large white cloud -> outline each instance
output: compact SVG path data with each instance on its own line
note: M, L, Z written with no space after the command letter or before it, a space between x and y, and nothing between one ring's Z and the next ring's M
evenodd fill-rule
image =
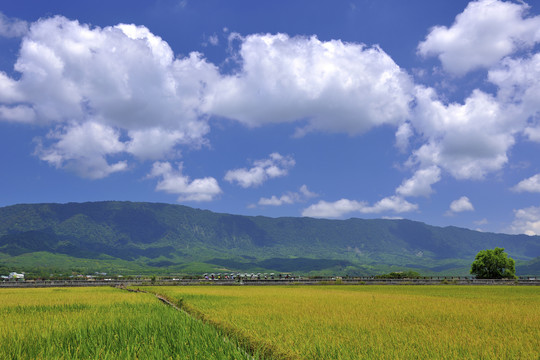
M376 214L389 212L400 213L414 211L418 209L418 205L410 203L398 196L391 196L382 199L371 206L367 202L343 199L333 202L327 202L322 200L315 204L314 204L303 210L302 216L322 218L340 218L349 213Z
M524 52L513 58L507 57L521 50L529 50L540 41L540 16L527 17L528 5L494 0L472 1L449 29L443 26L434 27L424 41L417 46L419 53L426 56L437 55L448 72L461 75L480 67L489 69L487 80L496 86L496 95L476 89L461 103L445 103L434 89L416 86L415 105L410 123L423 144L413 150L407 164L411 166L418 166L419 170L396 191L406 197L410 188L419 181L413 181L419 172L435 165L458 179L483 179L490 173L502 170L509 161L509 152L516 141L516 135L523 133L531 140L540 142L540 102L540 54L530 55ZM412 132L407 127L396 133L396 143L404 149ZM431 190L424 186L427 193Z
M491 70L488 75L488 80L498 86L498 95L499 101L510 104L513 112L513 117L519 121L523 122L527 121L525 126L524 133L530 140L540 142L540 100L540 63L540 52L531 56L520 58L511 59L509 58L504 60L501 65Z
M0 72L0 101L5 103L24 102L34 109L37 123L72 121L85 121L89 115L109 125L133 132L147 131L147 135L160 137L163 131L182 133L178 141L198 141L210 130L205 120L210 115L221 115L253 126L274 122L307 121L307 126L299 131L318 130L359 134L381 124L400 124L408 117L413 85L411 79L382 49L336 40L324 42L314 37L290 37L284 34L256 34L241 38L240 69L233 75L220 75L218 69L195 52L184 58L176 58L167 43L144 27L124 24L105 28L93 27L58 16L34 22L23 40L15 68L22 76L16 81ZM156 149L150 149L148 154L136 153L145 157L155 157Z
M58 168L66 168L74 172L80 176L95 179L103 178L114 172L123 171L127 169L127 164L124 160L111 164L107 161L107 156L121 153L125 151L125 145L119 140L120 134L112 128L95 122L87 122L82 124L74 123L49 133L47 138L55 142L51 146L45 146L41 140L36 150L36 154L43 160Z
M400 124L409 116L412 82L407 74L380 48L342 42L338 40L323 42L314 37L292 37L282 34L271 35L256 34L241 38L239 57L241 64L237 74L221 75L216 66L206 61L201 54L194 52L183 58L177 58L167 43L144 27L125 24L100 28L57 16L39 20L31 25L23 38L15 69L21 75L18 80L0 72L0 120L31 122L45 126L53 126L57 122L62 127L94 123L99 123L123 134L124 152L142 159L158 160L173 154L178 145L201 145L210 129L207 120L212 115L224 116L249 125L258 125L274 122L299 121L302 127L297 133L316 130L357 134L381 124ZM252 175L256 183L276 169L270 168L261 173L257 168ZM54 138L60 141L66 132L57 132ZM97 177L78 170L79 175ZM66 149L63 157L79 158L66 153Z
M283 156L278 153L271 153L269 158L255 161L250 169L242 168L227 171L227 172L224 178L227 182L236 183L245 188L252 187L256 187L260 185L270 178L280 177L288 174L288 170L295 165L295 160L290 156Z
M477 68L488 68L496 64L499 60L520 48L530 48L540 40L540 16L525 18L529 6L524 3L520 4L495 0L481 0L469 3L465 10L457 16L453 25L449 29L445 26L437 26L431 29L425 40L418 45L418 52L424 56L434 55L438 57L445 70L458 75L462 75Z
M525 234L530 235L540 235L540 207L531 206L531 207L515 210L514 211L515 218L511 226L510 231L513 233Z
M511 117L502 104L498 102L496 98L477 89L461 104L457 103L445 104L438 98L434 90L430 88L418 87L416 97L417 105L411 121L416 130L426 142L413 152L408 164L420 164L422 168L436 165L447 171L458 179L481 179L491 172L499 170L508 162L507 151L515 144L514 134L523 127L523 122Z
M311 130L359 134L381 124L398 124L405 120L409 113L409 103L412 99L411 92L412 82L407 74L379 47L367 47L361 44L347 43L338 40L321 41L315 37L290 37L285 34L253 34L241 39L241 45L238 56L241 62L241 70L230 76L225 76L214 88L208 102L208 112L238 120L250 126L283 122L303 121L308 123L297 131L299 135Z
M198 202L205 201L211 201L222 192L216 179L211 177L200 178L192 180L187 176L183 174L183 163L178 164L178 170L173 169L172 165L168 162L155 162L149 175L150 178L156 177L161 178L156 186L156 190L179 195L178 202L187 201L194 201Z
M32 24L23 39L15 68L21 75L17 81L0 72L0 102L4 103L0 109L0 120L31 122L47 126L57 123L72 126L81 126L90 121L126 134L123 140L125 153L134 155L142 159L158 159L170 154L178 143L199 146L208 132L207 115L202 113L200 109L204 100L204 90L208 82L214 82L220 77L217 68L203 59L202 55L194 52L183 58L176 58L167 43L144 27L124 24L106 28L93 27L59 16L40 20ZM64 148L64 157L71 157L75 163L78 154L67 154L70 149ZM55 137L59 142L70 132L57 132ZM77 171L78 175L96 177L90 173Z

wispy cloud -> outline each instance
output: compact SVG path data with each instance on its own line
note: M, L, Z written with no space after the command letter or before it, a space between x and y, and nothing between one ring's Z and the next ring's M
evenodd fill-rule
M28 29L28 22L15 18L11 18L6 16L0 12L0 37L6 37L10 38L17 37L22 37L27 33Z
M288 192L278 197L274 195L269 198L263 197L259 199L258 204L265 206L280 206L286 204L292 204L306 201L311 198L316 197L320 195L310 191L305 184L300 187L299 192Z

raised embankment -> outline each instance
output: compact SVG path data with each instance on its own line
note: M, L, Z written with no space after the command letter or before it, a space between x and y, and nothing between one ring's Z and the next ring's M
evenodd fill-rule
M221 279L216 280L196 279L164 280L151 281L150 279L126 280L96 280L92 281L80 280L57 280L35 281L10 281L0 282L0 288L48 287L113 286L144 286L148 285L157 286L161 285L176 286L217 285L231 286L254 285L258 286L271 285L330 285L334 284L347 285L465 285L508 285L531 286L540 286L540 278L522 278L514 280L506 279L478 279L451 277L439 277L435 278L409 279L385 279L365 278L343 279L308 279L304 278L300 279L245 279L241 280Z

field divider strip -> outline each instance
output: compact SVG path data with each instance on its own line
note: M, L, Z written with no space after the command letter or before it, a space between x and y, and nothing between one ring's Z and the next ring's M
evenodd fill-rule
M226 342L230 342L230 340L226 337L230 336L220 328L216 326L213 323L204 321L204 319L199 318L191 314L180 306L177 305L166 297L156 293L155 294L150 292L138 289L130 289L124 286L114 286L117 288L131 292L151 294L155 295L156 298L166 305L170 306L176 310L184 314L194 320L202 322L217 329L224 334L223 341ZM252 355L245 349L243 347L237 346L237 349L242 352L243 352L246 357L251 360L256 360L261 358L256 358Z

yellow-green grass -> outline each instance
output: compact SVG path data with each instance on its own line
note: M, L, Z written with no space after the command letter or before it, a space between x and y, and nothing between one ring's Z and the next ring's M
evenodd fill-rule
M153 294L135 293L107 287L94 288L0 289L0 359L242 359L249 358L246 354L214 328L197 320L162 303Z
M305 359L540 359L540 287L499 286L343 286L243 286L225 287L211 286L189 287L154 287L147 290L162 294L181 303L184 308L225 330L274 358Z

